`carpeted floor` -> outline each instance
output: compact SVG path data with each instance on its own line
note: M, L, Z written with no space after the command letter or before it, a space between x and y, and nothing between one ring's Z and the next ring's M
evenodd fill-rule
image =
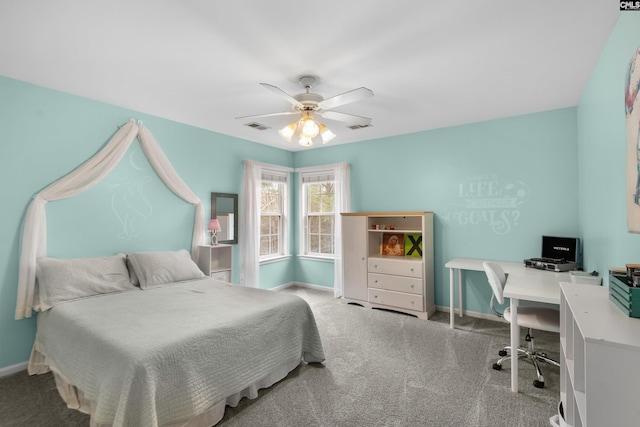
M298 295L308 301L314 311L325 349L326 361L321 365L301 365L280 382L265 390L254 400L243 399L236 408L228 408L218 427L265 426L507 426L548 426L550 417L556 412L559 398L559 371L557 367L543 366L546 383L545 389L533 388L534 371L529 363L520 363L520 392L515 394L510 391L510 370L496 371L491 367L497 356L497 351L510 340L508 323L466 317L456 320L456 330L450 330L448 313L437 313L429 322L402 314L344 304L334 299L330 293L297 287L282 291ZM25 371L0 379L0 426L88 426L88 416L67 409L57 393L51 374L29 377ZM558 334L539 332L535 336L537 347L545 349L550 356L557 359L559 348Z

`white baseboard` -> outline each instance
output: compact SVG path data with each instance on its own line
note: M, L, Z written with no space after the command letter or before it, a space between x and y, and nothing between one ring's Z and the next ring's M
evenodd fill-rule
M287 288L292 286L296 286L308 288L321 291L329 292L333 293L334 289L331 287L322 286L300 282L291 282L269 289L275 291L279 291Z
M2 368L0 368L0 378L3 377L8 376L13 374L27 369L28 365L28 361L25 361L20 363Z

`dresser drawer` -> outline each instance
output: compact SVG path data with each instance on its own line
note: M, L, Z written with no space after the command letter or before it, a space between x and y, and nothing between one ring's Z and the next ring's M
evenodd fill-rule
M399 259L379 258L368 258L368 271L371 273L377 273L393 275L398 275L411 277L422 278L423 276L422 266L423 264L421 260L417 261L404 259L404 258Z
M370 303L381 304L387 306L419 311L424 311L424 297L420 295L411 294L385 290L379 289L369 288L368 293L368 299Z
M377 288L388 290L422 295L423 292L422 279L402 276L394 276L372 273L368 273L368 287Z

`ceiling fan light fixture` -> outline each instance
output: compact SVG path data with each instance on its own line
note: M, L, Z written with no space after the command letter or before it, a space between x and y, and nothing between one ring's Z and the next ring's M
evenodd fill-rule
M295 134L297 129L297 122L293 122L278 131L278 132L287 142L291 142L292 138Z
M301 136L299 140L299 144L302 146L308 147L313 145L313 142L311 138L310 137L302 136Z
M316 137L319 133L320 129L318 125L313 118L309 117L304 119L301 131L301 135L308 138L312 138Z
M306 91L292 96L276 86L265 83L259 84L289 102L292 107L292 111L287 111L249 116L236 117L236 119L242 119L262 117L297 115L297 120L283 127L278 132L282 138L288 142L296 139L301 146L309 147L313 145L313 139L320 135L323 144L327 144L337 136L322 123L315 120L315 114L322 118L341 122L345 122L354 126L365 127L370 126L371 118L364 117L333 111L334 108L373 96L373 91L364 87L357 88L325 99L324 97L310 91L317 79L312 76L305 75L299 78L299 83Z
M322 123L319 128L320 132L320 135L324 144L328 143L336 137L336 135L324 125Z

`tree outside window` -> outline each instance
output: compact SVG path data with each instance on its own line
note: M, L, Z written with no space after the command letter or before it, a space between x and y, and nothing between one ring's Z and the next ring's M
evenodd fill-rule
M260 242L260 257L278 256L283 254L282 246L284 185L282 182L266 181L262 181L261 188L261 203Z
M306 253L312 255L333 255L335 251L334 246L334 228L335 214L334 210L335 192L335 185L334 181L305 183L306 205Z

